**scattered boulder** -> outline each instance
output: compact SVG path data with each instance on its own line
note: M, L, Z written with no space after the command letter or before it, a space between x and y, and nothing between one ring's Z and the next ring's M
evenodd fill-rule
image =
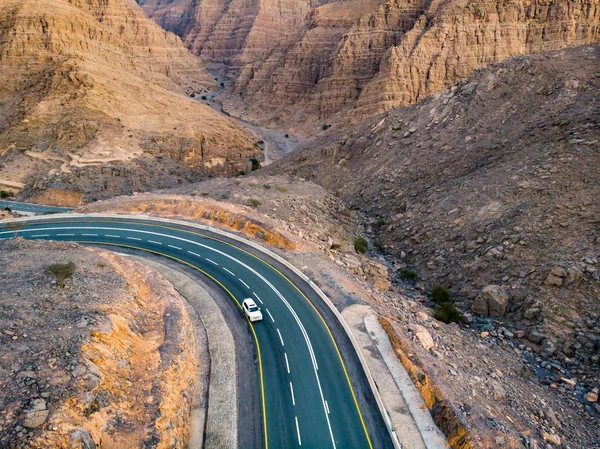
M391 285L388 279L388 271L387 267L383 264L370 260L368 260L363 269L368 281L369 281L377 288L381 290L388 290Z
M537 306L537 304L532 307L528 309L523 313L523 317L528 320L532 320L537 319L541 312L541 308Z
M538 330L534 329L529 333L528 338L528 340L532 342L537 344L541 343L544 339L545 337Z
M585 396L586 401L591 402L589 403L594 403L598 401L598 392L596 391L590 391L592 392L588 392Z
M556 350L557 350L554 344L554 343L547 339L543 341L542 346L540 351L540 355L543 357L548 358L555 354Z
M432 349L435 345L434 341L431 335L426 328L420 325L414 325L410 327L412 331L425 349L428 350Z
M70 449L96 449L96 444L90 432L84 429L78 429L72 433L70 437Z
M498 317L502 317L505 313L510 300L508 293L503 287L496 285L489 285L484 287L480 294L476 297L471 306L472 312L479 315L488 315Z
M26 428L33 429L40 427L46 420L50 411L47 408L46 403L44 399L34 399L30 404L28 408L24 412L24 418L22 424L22 426Z
M563 279L567 277L567 271L563 268L558 266L554 266L544 282L545 285L551 286L555 286L559 287L563 285Z

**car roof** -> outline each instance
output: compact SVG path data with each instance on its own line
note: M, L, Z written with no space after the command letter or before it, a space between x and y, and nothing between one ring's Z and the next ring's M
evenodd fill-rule
M252 305L256 306L256 304L253 299L249 298L246 298L243 302L250 306Z

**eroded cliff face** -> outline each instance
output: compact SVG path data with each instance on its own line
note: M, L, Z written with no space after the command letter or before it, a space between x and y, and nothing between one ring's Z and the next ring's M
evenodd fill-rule
M511 1L454 0L450 2L437 0L354 0L327 2L287 0L283 2L235 0L230 2L201 0L195 4L182 0L173 7L180 9L186 4L187 23L177 30L190 49L211 64L224 67L231 80L223 100L227 112L266 123L295 127L295 131L311 131L327 122L357 120L395 107L413 103L467 76L474 69L516 54L526 54L595 42L600 39L600 8L598 0L545 0L529 2ZM163 5L153 13L158 19L165 14Z
M469 75L472 70L493 61L501 61L512 55L536 53L595 42L600 39L600 3L596 1L582 1L542 0L530 2L510 1L484 2L480 1L462 1L449 3L434 1L426 5L425 11L397 45L389 48L382 59L379 72L360 94L354 113L354 117L361 117L418 101Z
M249 136L237 124L185 95L215 88L215 82L198 59L189 53L178 37L165 31L145 17L137 5L129 0L111 0L100 2L77 0L1 0L0 5L0 176L0 182L12 182L18 187L57 172L68 176L72 169L114 163L126 165L143 153L151 157L167 156L183 166L207 173L234 173L245 168L249 157L258 153Z

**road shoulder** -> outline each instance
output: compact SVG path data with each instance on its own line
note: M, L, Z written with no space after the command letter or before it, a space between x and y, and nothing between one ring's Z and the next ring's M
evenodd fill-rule
M392 424L393 428L402 447L414 449L443 449L448 448L445 438L434 422L426 407L420 394L412 382L409 375L395 355L393 348L384 330L379 323L376 312L369 306L363 305L353 305L343 310L342 315L350 327L364 355L370 371L379 390Z
M194 280L182 273L161 263L146 258L134 257L133 258L155 269L164 276L183 297L196 312L206 330L210 360L210 377L206 401L206 395L198 401L192 412L193 422L190 437L189 448L238 448L238 414L237 373L235 346L234 338L224 317L221 310L211 295Z

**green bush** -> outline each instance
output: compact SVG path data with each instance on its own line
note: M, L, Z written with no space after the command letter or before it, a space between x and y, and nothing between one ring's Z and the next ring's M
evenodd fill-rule
M284 187L280 186L276 186L276 190L282 193L284 193L288 191L288 189Z
M71 277L75 271L76 265L72 262L65 264L55 264L48 266L45 270L44 274L48 275L52 275L55 277L58 284L60 288L64 288L66 279Z
M260 161L259 163L258 159L253 157L250 160L252 164L252 171L254 171L258 170L261 166Z
M331 125L327 124L323 124L322 126L322 130L324 130L324 131L331 127Z
M207 100L207 98L204 94L203 96L201 96L202 101L203 100Z
M367 251L368 247L368 242L363 238L361 237L354 240L354 246L355 250L359 253L364 253Z
M267 190L271 189L271 185L267 184L264 184L263 187Z
M376 226L381 227L387 225L387 223L385 219L384 218L380 218L376 223Z
M333 243L330 247L331 250L337 250L341 248L341 244L337 243Z
M286 133L285 136L285 138L289 138L289 134Z
M413 281L417 279L417 273L412 270L408 269L401 269L399 273L401 278L405 279L406 280Z
M385 248L383 244L379 242L375 242L374 245L374 246L378 251L383 252L385 251Z
M248 204L252 207L256 208L262 204L259 200L253 198L249 198L251 199L248 199Z
M10 197L10 193L6 191L2 190L0 190L0 198L6 198Z
M224 82L220 82L220 86L221 88L225 88L225 83Z
M431 296L432 300L438 304L448 302L450 301L450 296L448 288L441 284L437 284L432 287Z
M452 322L460 322L462 318L461 314L454 304L450 302L442 302L434 307L434 317L438 320L448 324Z

